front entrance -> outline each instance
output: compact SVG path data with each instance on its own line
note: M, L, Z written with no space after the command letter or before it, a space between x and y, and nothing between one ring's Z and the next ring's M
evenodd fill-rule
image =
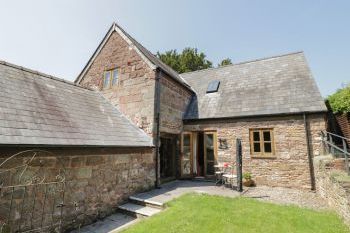
M175 136L167 135L169 136L162 136L160 139L161 143L160 148L160 177L163 182L166 181L170 180L175 179L175 150Z
M214 166L217 162L217 155L216 132L212 131L206 132L186 132L182 134L181 147L180 169L182 178L195 177L205 177L209 178L215 176L215 171Z

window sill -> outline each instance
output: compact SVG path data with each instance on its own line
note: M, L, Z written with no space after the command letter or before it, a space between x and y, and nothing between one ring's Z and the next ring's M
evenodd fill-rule
M251 155L250 158L255 159L276 159L278 158L274 155Z

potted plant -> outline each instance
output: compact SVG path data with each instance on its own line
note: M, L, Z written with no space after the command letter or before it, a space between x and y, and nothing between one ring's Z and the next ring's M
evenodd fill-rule
M252 178L252 174L249 172L245 172L247 173L243 173L243 177L244 179L243 181L243 185L247 187L251 187L255 186L255 183L253 179Z

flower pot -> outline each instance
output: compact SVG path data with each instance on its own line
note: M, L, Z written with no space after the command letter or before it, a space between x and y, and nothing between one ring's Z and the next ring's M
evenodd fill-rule
M255 182L252 180L244 180L243 183L244 186L247 187L251 187L255 186Z

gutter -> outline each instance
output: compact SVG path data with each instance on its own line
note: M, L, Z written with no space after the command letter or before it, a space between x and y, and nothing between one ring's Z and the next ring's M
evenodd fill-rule
M155 139L154 137L155 153L155 161L156 159L155 169L156 179L155 184L155 188L159 188L160 186L160 156L159 152L160 142L160 87L161 87L160 83L161 73L161 69L157 69L156 71L155 88L155 100L154 107L155 105L154 114L154 121L156 126Z
M186 123L206 121L217 120L228 120L243 119L247 118L248 119L261 118L266 117L270 117L289 116L296 116L298 115L307 113L308 114L323 114L328 112L328 110L324 110L320 111L311 111L301 112L281 113L268 114L248 115L236 116L222 117L202 118L193 118L183 119L183 122Z
M303 113L304 124L306 139L307 148L307 152L309 164L309 168L311 185L311 190L315 190L316 189L315 182L315 176L313 162L313 152L311 148L311 144L310 132L308 123L307 118L307 114L305 113Z

